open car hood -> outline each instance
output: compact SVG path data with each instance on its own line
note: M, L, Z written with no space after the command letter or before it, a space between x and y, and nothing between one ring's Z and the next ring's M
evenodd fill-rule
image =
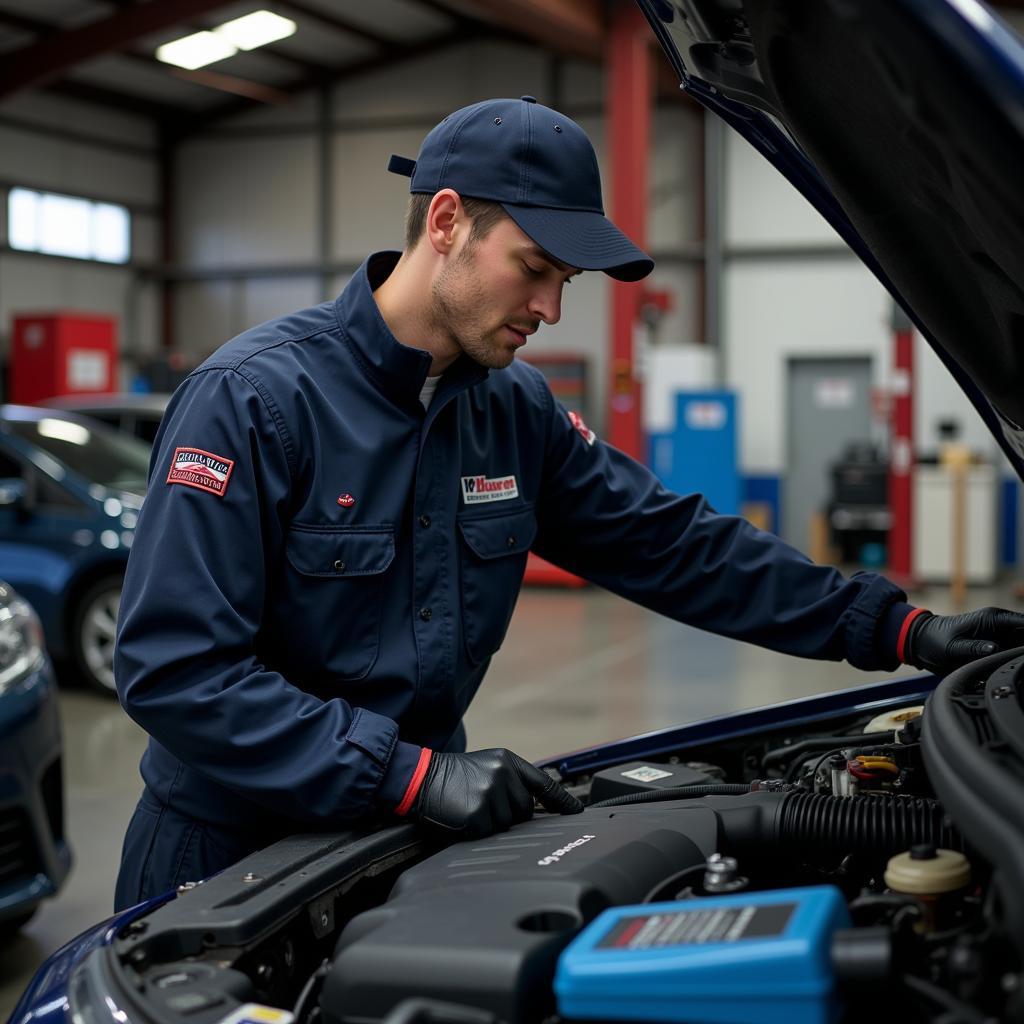
M638 0L687 92L737 130L798 188L869 267L915 323L975 405L1019 474L1024 477L1024 98L1024 45L977 0L669 0Z

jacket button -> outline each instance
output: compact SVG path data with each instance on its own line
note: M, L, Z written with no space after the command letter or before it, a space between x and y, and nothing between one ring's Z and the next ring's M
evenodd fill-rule
M427 528L431 525L431 520L430 515L424 514L419 517L419 522L422 527Z
M510 549L516 547L516 538L510 535L507 539L507 545Z
M419 617L424 621L429 621L432 616L432 612L430 608L422 608L419 613Z
M333 565L334 569L339 572L344 572L346 568L346 563L341 560L336 560Z

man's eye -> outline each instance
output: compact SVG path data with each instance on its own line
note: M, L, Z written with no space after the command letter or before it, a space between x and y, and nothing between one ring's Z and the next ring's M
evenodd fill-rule
M525 270L529 275L534 276L538 276L543 273L542 269L532 266L524 261L523 266Z

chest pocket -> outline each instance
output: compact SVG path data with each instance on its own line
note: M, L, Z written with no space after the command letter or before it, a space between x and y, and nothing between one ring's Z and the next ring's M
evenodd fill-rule
M319 674L349 679L363 678L370 670L379 656L381 612L387 570L395 557L394 531L392 526L350 527L309 527L292 524L287 541L288 570L286 574L288 621L281 624L295 660Z
M467 653L474 664L483 661L499 649L508 628L524 574L528 552L536 533L536 521L532 508L499 515L466 517L457 519L462 539L460 559L463 629Z

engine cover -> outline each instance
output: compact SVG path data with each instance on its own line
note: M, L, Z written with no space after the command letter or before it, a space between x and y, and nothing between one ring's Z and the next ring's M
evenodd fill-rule
M357 1024L378 1021L406 998L425 997L486 1010L508 1023L539 1019L553 1012L552 981L558 955L580 928L609 906L639 902L686 869L699 867L716 848L719 819L709 807L692 807L681 815L677 802L589 810L571 817L541 816L496 836L450 847L403 873L386 904L355 917L342 932L319 1001L327 1024Z

